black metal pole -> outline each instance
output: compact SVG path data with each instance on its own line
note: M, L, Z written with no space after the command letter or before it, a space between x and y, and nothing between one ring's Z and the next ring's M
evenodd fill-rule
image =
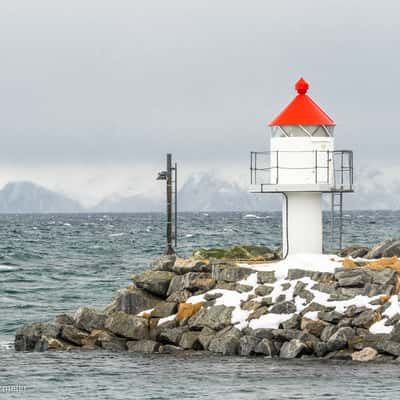
M166 225L167 242L166 253L167 255L174 254L174 251L172 245L173 236L172 231L172 173L172 156L169 152L167 155L167 169L166 186L167 208L167 227Z

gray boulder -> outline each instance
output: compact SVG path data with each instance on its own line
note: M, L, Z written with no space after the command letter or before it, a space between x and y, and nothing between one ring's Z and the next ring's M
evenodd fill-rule
M397 282L397 274L395 270L388 268L384 268L386 269L366 269L367 273L371 278L372 279L372 283L375 284L379 285L386 286L390 285L395 286Z
M308 306L304 308L300 315L303 316L309 312L313 312L318 311L327 312L332 311L336 308L334 307L328 307L320 304L316 302L311 302Z
M202 260L188 259L177 259L171 271L181 275L183 275L190 272L205 272L210 273L212 269L210 263L208 263Z
M273 271L258 271L257 274L257 282L260 284L269 283L273 283L276 281L275 272Z
M154 318L163 318L171 315L176 313L177 309L177 303L164 301L161 301L155 306L151 312L151 316Z
M331 336L327 342L329 352L330 351L334 351L343 349L347 347L350 340L355 336L355 330L349 327L343 327L341 328L340 328Z
M364 294L369 297L373 297L379 295L392 295L394 291L395 286L391 285L371 284L367 284L365 287Z
M338 255L341 257L349 257L356 258L363 257L368 253L369 249L368 247L362 246L350 246L340 251Z
M384 341L378 342L375 344L375 348L380 352L386 353L394 356L399 357L400 355L400 343L388 340L389 341Z
M364 258L368 259L372 259L381 258L385 256L385 252L396 242L393 240L385 240L372 247L364 257Z
M176 275L171 279L167 292L167 296L169 296L169 297L173 294L177 292L180 292L184 290L184 283L185 279L183 275Z
M315 356L319 357L323 357L329 352L327 343L320 341L316 343L315 343L313 348Z
M171 329L177 327L177 322L174 318L173 320L166 321L161 324L157 320L157 324L150 323L149 326L150 329L149 334L149 338L152 340L156 341L160 341L160 334L165 331L169 329ZM151 319L150 322L152 322Z
M390 337L392 341L399 342L400 344L400 323L397 322L394 326L392 331Z
M82 346L87 338L89 337L88 333L83 331L72 325L64 325L61 329L59 335L60 338L65 340L68 342L78 346Z
M216 280L216 281L235 282L242 280L248 277L251 274L256 272L251 269L239 266L235 264L227 263L217 263L212 266L212 278Z
M178 345L184 349L189 349L198 350L202 349L202 345L199 341L199 337L200 333L198 332L188 331L183 333Z
M134 282L137 287L145 290L157 296L165 298L171 281L175 274L171 272L167 271L159 271L147 271L134 275L132 278Z
M311 278L313 275L313 271L298 269L289 269L287 279L290 280L295 280L307 277Z
M107 318L106 314L100 313L93 308L85 307L80 307L75 313L73 317L75 324L78 328L88 332L91 332L93 329L104 330L105 322L106 318Z
M335 277L340 287L363 287L367 284L372 282L372 277L367 273L367 269L359 268L350 269L340 268L335 273Z
M106 350L113 351L122 351L126 350L127 339L116 336L107 331L95 331L90 335L89 339L93 340L94 344Z
M152 340L150 340L144 339L146 340L132 341L128 341L127 344L128 351L130 352L151 353L155 353L159 351L160 345L159 343Z
M296 330L300 328L301 317L297 314L294 314L290 319L285 321L281 323L281 327L284 329L296 329Z
M200 330L205 327L207 327L216 330L221 330L227 326L231 325L231 318L234 307L227 307L223 305L219 305L208 308L202 308L193 316L189 319L188 323L190 328L196 330Z
M255 294L258 296L267 296L271 294L274 288L271 286L263 285L259 285L255 290Z
M277 356L278 352L274 343L274 342L268 339L261 339L255 347L254 349L254 353L264 355L268 357L272 357Z
M400 257L400 240L394 240L389 246L384 249L382 257Z
M324 293L331 294L335 293L337 289L338 286L336 282L326 282L328 283L319 282L312 286L311 290L317 290Z
M270 308L269 313L278 314L288 314L295 313L296 311L296 307L294 303L292 302L286 301L282 301L284 302L277 303Z
M161 352L159 353L170 354L177 354L182 353L184 349L178 346L168 344L161 346L159 350Z
M379 342L380 343L392 340L390 334L373 334L369 333L369 331L362 328L357 328L356 330L357 336L354 336L349 342L349 347L355 350L361 350L367 347L372 347L378 349Z
M183 334L189 330L190 329L186 326L180 326L182 327L169 328L162 331L159 335L159 341L163 343L170 344L179 345L181 339Z
M289 341L293 339L297 339L303 334L301 331L293 329L273 329L272 332L272 336L273 334L274 341L285 342Z
M181 291L176 291L172 293L167 297L166 301L170 302L179 303L185 303L189 297L190 298L193 295L190 291L186 290L179 290Z
M132 285L128 288L119 290L116 296L111 304L105 308L106 313L111 313L119 311L126 312L124 313L135 315L142 311L150 309L154 307L161 299L149 293L144 290L137 288Z
M147 338L149 334L148 322L146 319L127 314L123 312L116 312L109 315L106 321L105 326L106 328L116 335L132 339L138 340Z
M61 314L55 317L54 323L60 325L74 325L75 323L74 317L68 314Z
M280 350L280 358L288 359L292 359L298 357L300 357L303 353L307 351L307 347L304 343L297 339L293 339L288 342L283 343L283 344Z
M230 335L224 335L226 336L217 337L213 338L210 343L208 349L211 352L216 353L220 353L223 355L237 355L240 342L236 336Z
M319 312L318 313L318 319L319 319L326 322L337 324L344 316L344 315L336 311L329 311L327 312L321 311Z
M268 313L268 307L264 306L260 306L262 307L259 307L248 316L247 321L249 321L253 319L257 319L264 315Z
M273 329L263 328L260 328L252 330L251 335L261 339L270 339L270 340L274 339L274 331Z
M328 324L322 331L320 337L320 338L323 342L327 342L332 335L337 332L338 328L338 327L334 325Z
M198 337L198 340L204 350L207 350L211 341L215 336L216 332L214 330L207 327L206 327L202 329Z
M371 325L377 321L377 313L373 310L367 310L356 316L352 321L352 325L356 327L360 327L364 328L369 329Z
M332 360L347 361L352 360L352 351L348 349L340 349L342 350L332 351L325 355L324 359Z
M308 319L303 317L301 320L301 330L305 331L317 337L320 337L323 331L328 324L325 321Z
M242 356L248 356L255 353L255 349L257 345L260 341L261 339L251 336L246 335L246 336L241 337L239 341L238 354Z
M184 275L183 285L183 289L186 289L192 292L201 293L211 290L215 286L216 282L212 277L210 273L202 272L190 272Z
M150 265L153 270L166 271L171 271L174 266L176 260L176 256L174 255L164 255L162 256L157 258L152 261Z
M61 327L58 325L51 323L32 323L34 324L25 325L17 329L16 333L14 346L16 351L34 351L36 345L40 340L43 335L49 338L56 338L59 334Z

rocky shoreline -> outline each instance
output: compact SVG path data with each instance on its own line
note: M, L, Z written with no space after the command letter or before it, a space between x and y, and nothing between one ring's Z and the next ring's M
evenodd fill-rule
M53 321L28 324L17 330L15 340L15 350L22 351L100 350L179 354L198 351L228 355L278 357L286 359L297 358L317 358L362 361L392 361L400 357L400 307L399 303L400 281L400 241L387 240L372 248L354 246L343 251L338 255L297 255L280 261L276 253L265 247L239 246L229 249L198 250L191 258L182 259L164 255L151 263L151 269L133 276L131 285L118 291L112 302L102 311L86 307L79 308L74 314L62 314Z

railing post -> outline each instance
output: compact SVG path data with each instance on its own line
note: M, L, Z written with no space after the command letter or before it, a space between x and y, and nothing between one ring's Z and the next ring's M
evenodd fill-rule
M250 182L252 186L253 182L253 167L252 169L253 163L253 152L250 152Z
M330 169L329 165L330 163L330 159L329 155L330 151L328 149L327 152L327 184L331 183L330 182Z
M315 156L315 167L314 165L315 173L315 182L317 185L318 181L318 151L316 150L314 150Z
M344 158L343 155L343 151L341 151L341 187L343 188L344 177L343 162Z
M280 183L279 182L279 152L277 149L276 154L276 184Z

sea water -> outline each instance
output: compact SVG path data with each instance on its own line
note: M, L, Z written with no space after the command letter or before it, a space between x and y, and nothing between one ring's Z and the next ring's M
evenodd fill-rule
M16 329L24 323L49 320L59 313L75 311L80 305L90 305L100 308L109 303L116 290L129 284L131 275L147 268L151 259L164 251L165 214L141 214L0 215L0 399L75 399L80 397L87 399L207 399L219 399L223 397L234 399L392 399L400 397L400 363L359 365L350 362L290 361L242 357L150 355L96 351L29 353L18 353L13 350L12 341ZM281 216L278 212L254 213L186 213L179 215L178 250L179 255L189 255L196 248L245 244L266 245L273 248L281 247ZM400 237L400 211L351 211L344 214L344 245L356 244L371 245L383 239ZM325 216L325 248L330 251L337 246Z

